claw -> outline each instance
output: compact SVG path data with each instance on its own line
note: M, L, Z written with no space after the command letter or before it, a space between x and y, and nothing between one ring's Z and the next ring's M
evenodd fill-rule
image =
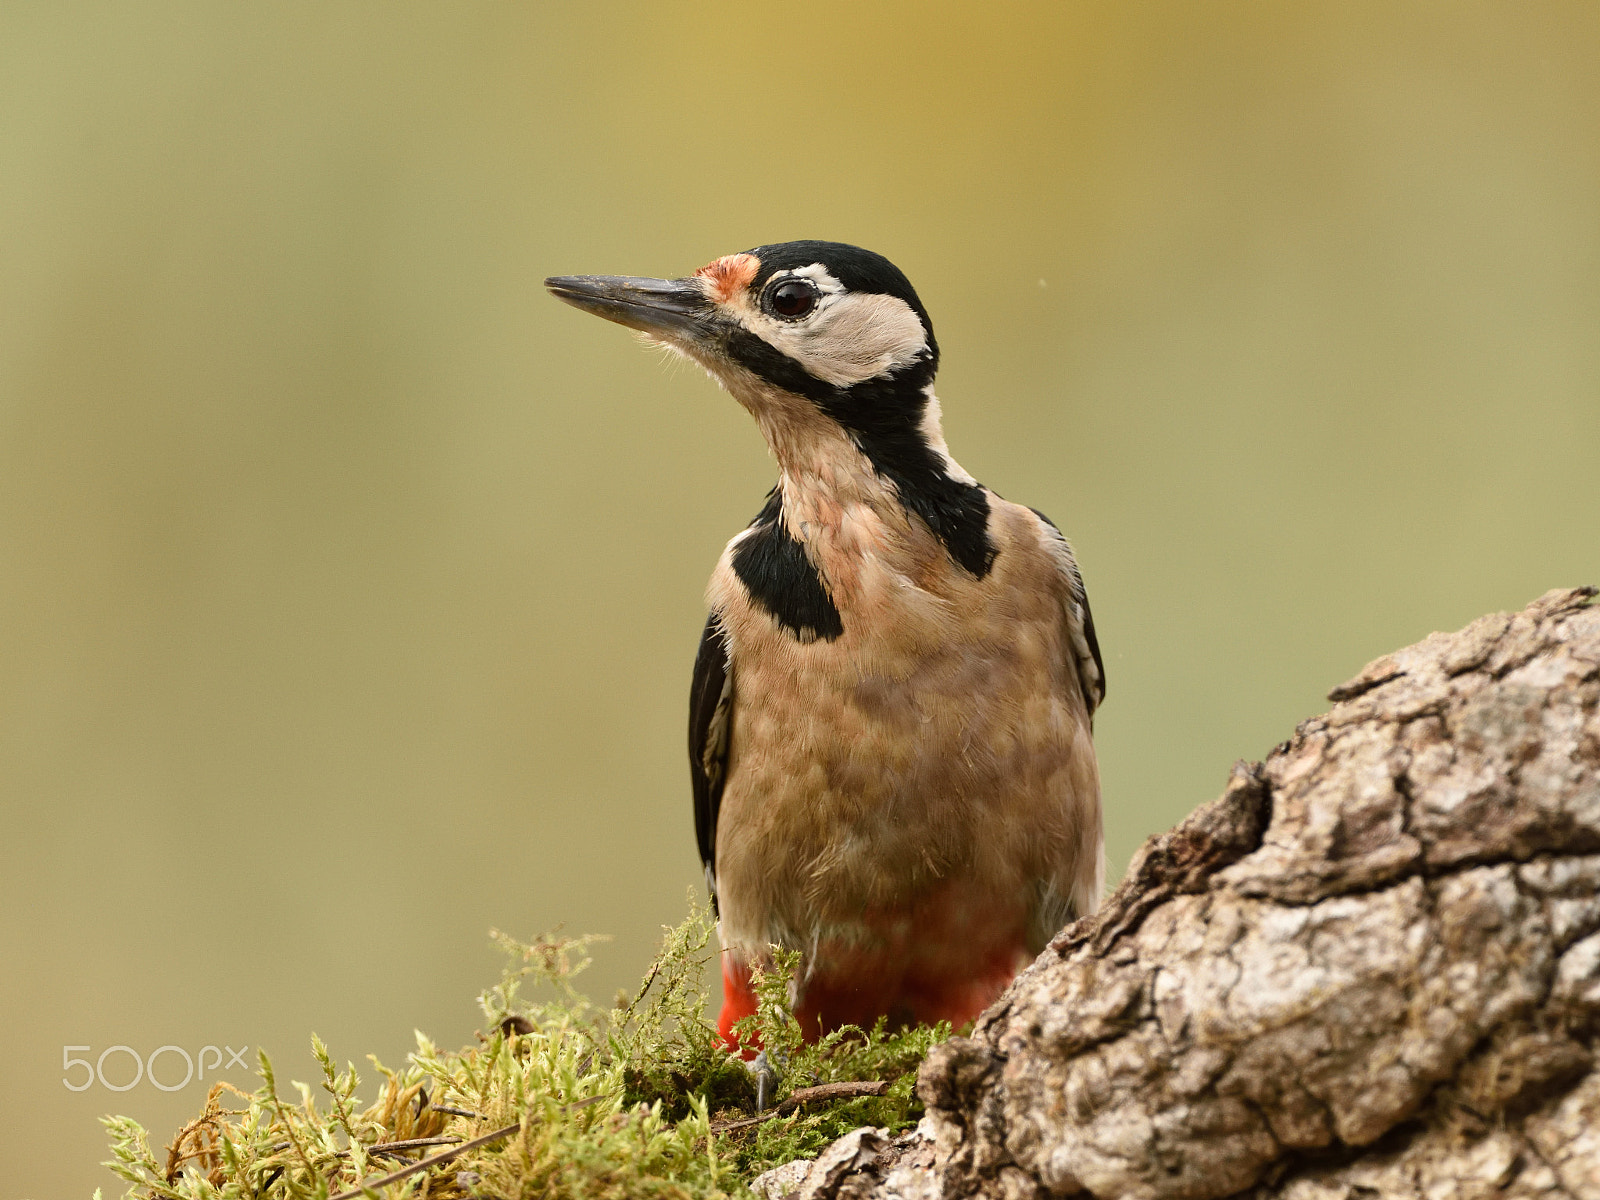
M778 1081L778 1075L771 1065L764 1049L755 1059L746 1062L745 1067L752 1075L756 1088L756 1110L758 1114L765 1110L767 1100L775 1089Z

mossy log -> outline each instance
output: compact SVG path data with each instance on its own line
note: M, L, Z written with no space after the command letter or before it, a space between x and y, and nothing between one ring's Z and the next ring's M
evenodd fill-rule
M1238 764L1224 794L1139 850L1125 880L1097 914L1068 927L964 1037L934 1049L918 1079L928 1114L915 1131L896 1139L862 1128L805 1163L758 1180L758 1192L807 1200L1091 1197L1136 1200L1344 1200L1355 1197L1600 1197L1600 743L1600 612L1590 589L1552 591L1518 614L1496 614L1379 659L1330 695L1334 708L1303 723L1260 764Z

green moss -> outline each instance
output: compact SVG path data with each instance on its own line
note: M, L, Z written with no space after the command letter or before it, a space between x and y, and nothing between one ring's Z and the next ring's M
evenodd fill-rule
M107 1165L129 1185L128 1200L282 1197L322 1200L449 1147L514 1124L515 1132L369 1194L397 1197L637 1197L708 1198L748 1194L747 1181L772 1166L814 1153L860 1124L905 1129L922 1115L913 1090L915 1069L932 1044L949 1035L948 1026L900 1031L843 1029L807 1046L786 1004L795 957L780 957L773 971L757 975L758 1013L740 1025L742 1035L758 1038L780 1070L775 1106L796 1088L843 1081L883 1080L886 1094L814 1105L752 1123L756 1090L743 1060L725 1051L705 1014L704 976L715 955L714 922L706 906L696 906L684 923L669 931L638 991L605 1011L574 987L595 939L546 936L526 944L493 932L508 961L501 980L478 998L488 1023L478 1045L444 1053L419 1032L417 1049L399 1071L371 1060L382 1081L376 1102L364 1108L355 1099L360 1082L352 1064L340 1070L317 1037L311 1041L324 1075L318 1089L296 1082L285 1099L264 1053L254 1093L214 1087L201 1114L178 1133L164 1162L156 1161L146 1131L126 1117L107 1118L114 1160ZM445 1138L454 1142L372 1152L391 1143Z

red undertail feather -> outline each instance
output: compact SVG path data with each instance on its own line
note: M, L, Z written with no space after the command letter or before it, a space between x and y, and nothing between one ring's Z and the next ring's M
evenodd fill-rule
M802 983L795 1015L808 1041L846 1024L870 1029L880 1017L887 1017L890 1029L948 1020L956 1029L972 1021L1000 995L1031 956L1026 944L1026 915L1021 906L1002 913L993 906L967 906L949 891L918 907L918 920L868 915L860 925L865 937L819 946L801 970ZM732 1034L733 1023L757 1011L748 966L723 953L724 1001L718 1024L724 1043L751 1058L760 1048L742 1043Z

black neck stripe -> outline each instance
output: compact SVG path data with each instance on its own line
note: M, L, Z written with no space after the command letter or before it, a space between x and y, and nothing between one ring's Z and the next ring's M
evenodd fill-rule
M741 327L727 331L724 353L772 385L809 399L847 431L880 476L893 483L904 509L923 520L958 564L978 579L987 575L997 551L987 535L988 501L983 488L951 478L945 471L943 460L924 439L920 428L928 403L927 391L937 367L937 350L931 347L926 356L888 374L842 389L819 379L766 341Z
M802 642L837 639L844 632L841 615L829 594L820 571L807 555L804 545L791 535L782 520L782 495L775 487L759 515L732 554L733 569L755 602Z

